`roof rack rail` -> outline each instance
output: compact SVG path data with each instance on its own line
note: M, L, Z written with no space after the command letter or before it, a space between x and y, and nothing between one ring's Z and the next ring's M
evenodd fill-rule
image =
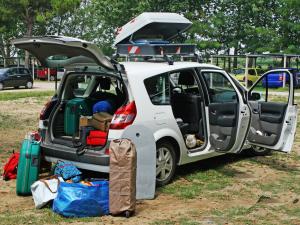
M139 57L149 56L160 57L164 57L164 55L175 55L182 56L193 55L195 54L196 46L192 44L118 44L117 47L117 51L116 53L120 56L135 56Z
M196 53L196 46L192 44L160 44L162 43L156 44L143 44L131 43L129 44L118 44L116 53L114 57L117 58L126 58L126 61L130 61L130 59L134 59L138 58L142 59L146 61L151 61L155 60L160 61L165 61L172 65L174 61L184 61L188 59L199 62L202 62L202 58Z

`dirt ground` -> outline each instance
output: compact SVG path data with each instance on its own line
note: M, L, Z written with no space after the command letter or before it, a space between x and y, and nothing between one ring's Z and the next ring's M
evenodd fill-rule
M6 181L0 180L0 224L114 224L163 224L167 225L180 224L186 225L203 224L207 225L222 224L300 224L300 136L297 134L292 154L273 153L267 156L254 157L246 154L238 155L229 155L218 157L179 167L177 171L175 180L170 184L157 190L155 200L138 201L135 217L128 218L107 216L97 218L75 219L66 219L52 213L50 208L35 211L33 202L31 197L18 197L15 193L16 180ZM0 164L2 168L12 150L18 151L22 140L27 131L35 130L38 122L38 114L48 97L30 98L0 102Z

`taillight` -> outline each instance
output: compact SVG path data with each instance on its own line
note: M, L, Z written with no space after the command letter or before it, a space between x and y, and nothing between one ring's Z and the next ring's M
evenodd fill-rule
M132 124L136 116L137 112L135 102L133 101L126 105L119 108L115 113L111 122L110 129L123 129Z
M51 101L51 100L47 102L44 106L40 113L40 120L44 120L48 118L47 117L49 113L47 113L48 109L49 109L53 106L54 102L55 101Z
M279 77L279 81L283 81L283 75L280 75Z

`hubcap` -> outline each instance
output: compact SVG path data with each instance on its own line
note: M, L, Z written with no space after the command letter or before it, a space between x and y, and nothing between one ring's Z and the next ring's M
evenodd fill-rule
M162 148L157 149L156 169L156 177L158 181L163 181L167 179L170 175L173 168L173 159L169 149L164 147L160 147Z
M27 88L30 88L28 89L32 88L32 83L30 82L27 83Z

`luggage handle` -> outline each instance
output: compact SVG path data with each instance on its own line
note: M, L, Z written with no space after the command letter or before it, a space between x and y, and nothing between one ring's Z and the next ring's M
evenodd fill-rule
M40 181L45 184L45 185L50 192L54 194L57 193L58 189L59 184L60 186L60 181L57 175L54 175L47 178L43 179L40 180ZM49 185L46 181L51 179L57 179L58 181L57 187L56 191L52 191Z

